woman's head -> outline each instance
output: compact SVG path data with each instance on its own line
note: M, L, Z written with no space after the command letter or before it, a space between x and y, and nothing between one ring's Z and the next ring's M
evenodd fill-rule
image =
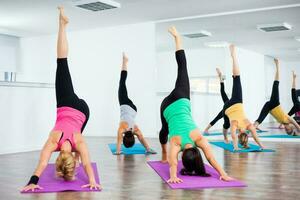
M183 168L180 172L181 175L187 175L194 176L192 175L199 176L209 176L211 175L207 174L205 169L201 154L197 147L193 147L191 148L185 149L182 154L182 158Z
M59 155L56 160L56 174L57 176L62 178L67 181L73 180L75 175L75 171L76 161L74 157L71 152L69 152L61 151Z
M124 132L123 141L124 146L127 148L132 147L135 143L135 138L133 133L130 129L129 131Z
M288 135L293 135L294 131L293 127L291 125L287 124L284 125L285 130Z
M245 149L249 148L248 143L248 136L246 132L241 132L238 136L239 143L244 147L242 148L247 148Z

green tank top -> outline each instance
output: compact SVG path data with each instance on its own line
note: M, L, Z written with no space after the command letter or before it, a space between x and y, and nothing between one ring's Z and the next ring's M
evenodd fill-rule
M169 139L175 136L180 136L181 140L181 150L183 150L186 144L192 144L194 147L195 145L194 141L190 138L190 133L191 131L196 129L197 127L194 122L192 117L190 100L186 98L182 98L177 100L171 104L163 111L163 115L168 123L169 133L168 135Z

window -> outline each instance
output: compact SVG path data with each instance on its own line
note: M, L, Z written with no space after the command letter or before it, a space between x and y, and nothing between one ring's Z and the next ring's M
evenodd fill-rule
M219 88L220 86L219 79L215 77L191 77L190 80L191 92L201 93L210 94L218 94L219 92Z

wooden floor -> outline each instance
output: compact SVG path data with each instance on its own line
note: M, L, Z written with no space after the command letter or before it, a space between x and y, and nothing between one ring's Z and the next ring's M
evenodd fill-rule
M52 199L59 200L71 200L80 199L84 200L103 199L118 199L127 200L131 199L148 200L163 199L182 200L186 199L219 200L227 199L234 200L254 199L267 200L284 200L289 199L293 200L300 199L300 138L298 142L264 142L267 147L275 149L276 153L252 153L234 154L213 146L214 152L217 158L220 163L230 175L247 183L248 187L244 188L211 189L197 190L171 190L151 168L145 162L149 160L156 160L160 159L160 154L147 156L142 155L128 156L113 156L110 152L107 146L108 143L114 142L114 138L110 137L86 137L91 154L92 160L97 163L103 191L94 193L67 192L43 194L20 194L19 189L26 184L36 165L38 160L39 152L33 152L3 155L0 155L0 199L7 200L25 199L40 200L48 200ZM151 139L150 142L154 148L160 151L158 139ZM51 160L53 162L55 157L53 156Z

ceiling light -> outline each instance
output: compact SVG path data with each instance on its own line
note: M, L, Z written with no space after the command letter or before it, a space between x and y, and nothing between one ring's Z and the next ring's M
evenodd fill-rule
M286 23L279 23L277 24L266 24L258 25L257 28L258 29L264 32L269 32L284 31L291 30L292 28L292 27L290 24Z
M194 38L209 37L212 35L210 32L203 30L200 31L188 33L181 34L185 37L190 38L194 39Z
M91 11L100 11L117 8L120 8L120 3L110 0L73 0L72 2L74 6Z

